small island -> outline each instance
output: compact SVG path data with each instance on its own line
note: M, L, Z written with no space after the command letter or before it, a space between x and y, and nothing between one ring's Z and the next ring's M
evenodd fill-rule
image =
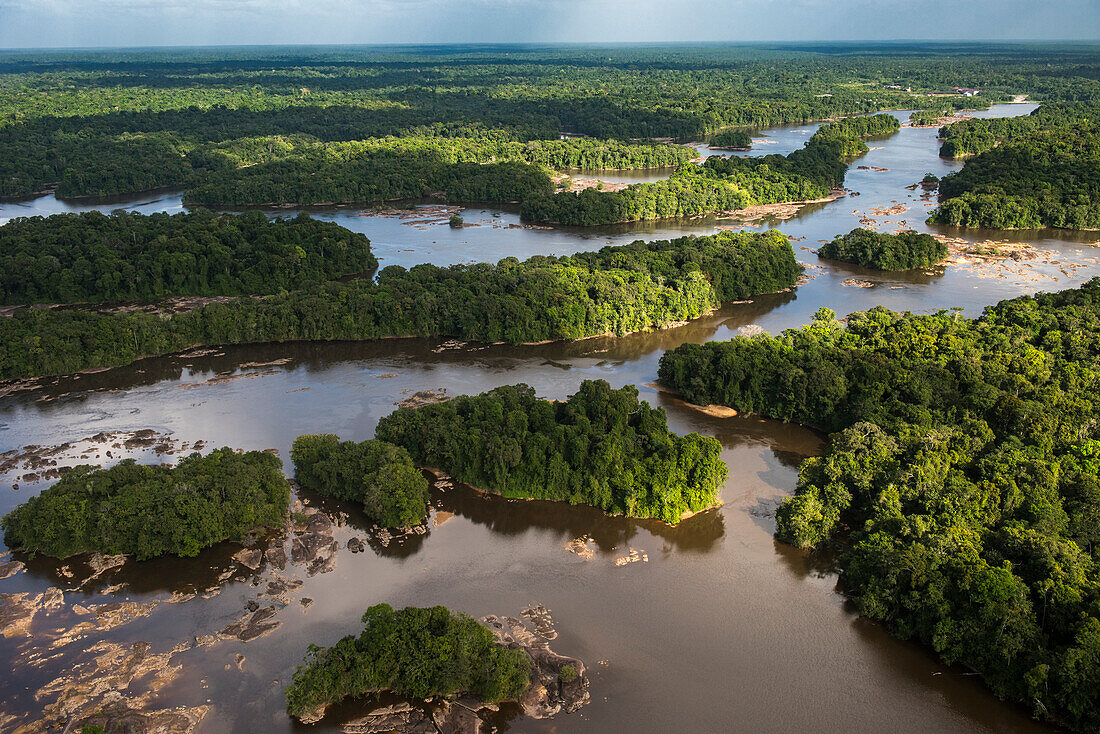
M816 252L820 257L832 260L851 263L878 270L889 271L898 271L929 267L937 264L948 256L948 249L946 244L932 236L910 230L894 234L880 233L865 228L856 228L824 245Z
M295 467L295 477L301 486L321 494L361 503L366 516L386 529L419 525L427 516L429 485L404 448L379 440L370 440L359 443L348 441L341 442L337 436L330 434L307 435L298 436L292 445L291 457Z
M726 130L715 133L710 138L708 147L712 149L727 150L750 150L752 143L752 139L748 130L740 129L734 129L730 130Z
M364 720L374 724L370 731L421 731L414 724L427 721L428 713L442 731L475 730L479 723L476 712L503 701L516 701L528 716L545 719L561 711L573 712L589 701L588 682L582 661L558 655L549 649L546 641L556 636L546 610L539 604L523 613L550 637L531 632L522 620L489 616L480 623L465 614L452 612L444 607L394 609L386 603L370 607L362 617L364 627L359 636L347 635L330 648L310 645L304 664L298 668L286 693L287 713L305 723L320 722L328 707L347 698L389 692L418 701L417 705L396 705L371 714Z
M438 468L464 483L511 498L539 499L591 505L609 513L642 518L654 518L673 524L689 515L715 506L728 470L720 458L721 446L716 439L692 433L682 437L669 431L664 411L639 400L637 388L629 385L615 391L605 380L583 381L577 393L563 401L541 400L528 385L504 386L476 396L460 396L447 402L414 409L403 407L380 421L377 437L406 448L419 465Z
M290 486L283 474L281 461L271 453L260 451L238 453L225 446L205 456L195 453L182 459L176 467L138 465L130 459L106 469L82 465L68 472L55 484L8 513L2 520L5 543L13 549L60 558L91 552L132 555L137 561L165 555L196 556L202 549L225 540L240 540L253 531L282 525L290 500Z

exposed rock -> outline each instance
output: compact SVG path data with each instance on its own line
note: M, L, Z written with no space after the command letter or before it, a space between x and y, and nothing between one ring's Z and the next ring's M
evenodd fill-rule
M417 408L427 405L444 402L450 400L445 388L439 388L435 391L429 390L425 390L419 391L400 401L393 404L400 407L407 408Z
M432 720L439 734L478 734L482 721L471 705L480 709L481 703L471 699L463 699L452 704L445 702L432 713Z
M565 546L566 550L587 561L595 559L595 552L592 547L593 541L592 542L586 534L568 542Z
M268 581L266 590L262 593L285 607L289 602L289 593L295 591L300 588L304 583L301 579L295 578L289 578L276 574Z
M253 612L245 614L239 619L222 630L220 634L225 638L235 638L245 643L263 636L282 626L280 621L272 619L278 611L274 605L269 605L258 609Z
M252 570L257 570L261 563L263 556L262 550L258 548L244 548L234 554L233 559L240 564Z
M50 642L50 648L58 648L84 637L93 632L103 632L111 630L148 615L159 606L158 600L144 603L130 602L112 602L100 605L85 606L77 604L72 607L74 612L84 615L95 613L95 620L83 621L66 630L64 630Z
M75 666L65 675L43 686L36 694L37 700L54 699L43 707L41 719L28 731L44 731L54 725L58 730L69 725L69 731L78 730L86 724L98 724L113 732L191 732L207 713L208 707L145 710L154 694L177 677L180 669L169 664L177 649L158 654L151 653L149 643L139 642L128 645L103 641L89 648L93 660ZM147 691L138 696L128 698L125 694L134 680L151 677Z
M648 562L648 554L643 550L630 548L629 552L625 555L616 558L614 562L616 566L622 566L638 562Z
M750 324L741 327L737 330L739 335L747 337L752 337L765 333L765 330L760 325L754 324Z
M435 727L424 711L407 703L400 703L375 710L363 717L344 724L340 730L346 734L381 734L387 732L399 732L403 734L429 734L435 731ZM304 718L303 723L308 723Z
M287 556L285 548L285 538L279 538L271 541L268 546L265 555L266 561L271 567L280 571L284 571L287 563Z
M309 576L332 571L336 567L337 542L332 536L333 529L331 519L323 513L314 511L307 519L304 530L296 532L292 540L291 561L297 565L304 565Z
M42 604L43 594L33 595L26 592L9 594L0 594L0 635L8 637L29 635L30 625Z
M500 644L524 650L532 661L531 685L518 702L526 715L533 718L549 718L563 711L571 713L590 702L589 682L585 673L585 666L580 660L559 655L549 649L546 635L551 633L556 636L548 610L537 604L527 610L540 620L540 625L551 625L549 632L545 628L536 636L521 620L511 617L497 617L490 614L481 621L488 626ZM572 669L573 675L568 682L562 680L562 671L567 665Z
M120 566L124 564L127 558L125 555L104 555L98 552L94 552L86 561L87 565L92 569L93 574L85 580L85 584L109 570Z
M0 580L6 579L24 570L24 564L18 561L9 561L11 562L0 563Z
M358 537L352 537L347 543L347 548L353 553L359 553L365 551L365 544L363 540Z

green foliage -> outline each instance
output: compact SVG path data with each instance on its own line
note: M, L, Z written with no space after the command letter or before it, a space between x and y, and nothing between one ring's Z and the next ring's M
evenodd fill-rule
M404 527L420 524L426 518L429 495L429 484L414 464L406 449L378 440L360 442L340 442L337 436L329 434L299 436L294 442L291 451L297 481L305 488L341 499L361 503L367 516L384 527Z
M118 211L109 216L94 212L14 219L0 227L0 304L95 302L134 300L151 301L169 296L266 295L332 280L346 274L373 271L377 265L367 238L332 223L315 220L303 214L293 219L271 221L258 211L239 215L218 215L202 210L190 213L145 215Z
M941 154L954 157L977 154L968 160L961 171L945 176L940 183L940 204L929 221L957 226L995 228L1032 228L1051 227L1078 229L1100 228L1100 108L1071 105L1045 105L1030 116L1002 121L974 120L944 128L946 139Z
M1004 301L971 321L952 311L928 315L898 314L879 308L849 316L845 327L824 309L809 326L773 338L764 335L721 343L683 346L661 358L660 380L694 402L720 404L835 431L824 454L802 463L796 493L778 510L778 537L801 546L817 545L836 537L847 541L840 559L843 586L862 614L886 624L898 635L928 644L947 662L961 662L979 671L998 695L1031 703L1076 730L1100 729L1100 485L1100 404L1100 278L1079 289Z
M669 432L664 412L638 400L637 389L630 385L615 391L604 381L583 381L577 394L562 402L539 400L529 385L504 386L478 396L461 396L448 402L411 409L401 409L382 419L377 429L378 438L406 447L418 464L440 468L461 481L509 497L533 498L591 505L611 513L679 522L684 513L702 510L714 505L726 473L718 441L692 433L682 437Z
M613 247L566 257L506 258L496 265L417 266L409 270L394 265L381 270L377 282L361 279L257 299L245 298L170 315L133 312L117 313L56 309L22 309L0 320L0 378L66 373L92 367L125 365L141 356L171 353L195 346L299 340L357 340L406 335L447 336L470 340L516 343L578 338L608 333L620 335L696 318L722 302L791 287L801 272L788 239L778 231L730 233Z
M453 228L461 228L464 223L463 217L456 215L452 215L449 219L449 226Z
M786 156L774 155L759 157L710 157L700 164L685 164L668 179L650 183L635 184L617 192L603 192L587 189L577 193L565 191L549 196L538 196L522 200L521 216L528 220L583 226L696 215L735 210L755 205L823 198L844 182L847 158L868 152L862 137L889 133L898 130L897 118L885 114L841 120L821 126L805 147Z
M82 465L63 475L57 483L7 514L2 521L5 543L13 548L60 558L95 551L110 554L127 554L141 560L163 555L191 556L220 541L241 539L252 530L280 526L289 504L290 490L278 458L267 452L236 453L230 448L221 448L204 457L196 453L182 459L176 467L141 466L128 459L106 470Z
M567 684L577 679L578 674L576 667L570 664L562 666L559 672L559 678L563 684Z
M712 135L709 140L710 147L722 149L747 150L751 148L752 140L750 132L744 129L733 129L731 130L723 130Z
M522 650L504 647L496 643L490 631L467 615L453 613L441 606L426 608L407 607L397 611L385 603L369 608L362 618L364 629L357 638L349 634L329 649L310 645L304 665L298 668L286 693L288 715L300 717L347 698L385 691L416 699L467 693L487 702L519 699L528 686L531 668L530 660Z
M823 258L852 263L879 270L896 271L931 267L948 256L947 245L928 234L919 234L911 230L895 234L879 233L867 229L857 228L845 235L840 236L818 249L817 254Z

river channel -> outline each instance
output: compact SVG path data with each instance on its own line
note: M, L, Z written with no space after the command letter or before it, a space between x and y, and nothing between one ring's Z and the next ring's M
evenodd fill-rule
M810 250L870 217L881 231L910 227L921 231L934 199L911 187L928 172L941 176L962 166L937 157L936 130L904 127L853 164L845 186L860 195L805 207L791 220L754 223L746 228L777 227L790 235L811 279L791 293L756 297L680 327L630 336L526 347L469 345L455 348L425 339L245 346L149 360L110 371L45 381L41 387L0 398L0 451L75 442L57 463L109 463L129 455L148 462L172 461L179 444L277 450L287 465L290 442L301 433L326 432L363 441L409 392L444 387L449 394L477 393L502 384L529 383L545 398L564 399L586 378L637 385L643 399L666 408L672 430L716 436L730 470L719 507L671 527L554 503L505 501L458 488L434 492L429 533L350 553L345 542L366 535L367 522L350 507L306 495L301 499L337 518L335 568L312 576L292 561L284 575L302 580L276 612L279 627L249 642L227 638L174 653L169 663L181 669L145 702L151 709L210 706L198 732L335 731L342 721L370 708L366 701L343 706L314 728L295 725L284 714L283 691L310 642L325 645L359 629L359 617L370 604L442 605L474 615L514 615L533 602L550 608L559 634L552 647L589 665L592 702L577 713L541 721L522 718L506 707L494 723L502 730L528 732L923 731L1050 732L1020 707L1000 702L968 670L942 665L931 653L855 616L839 592L830 562L774 541L774 506L795 487L798 461L820 450L822 437L806 429L751 417L712 418L650 387L661 353L683 343L729 338L753 324L773 333L806 323L822 305L842 314L879 305L922 313L957 306L971 316L1004 297L1073 287L1100 273L1096 233L941 232L958 238L1030 241L1041 253L1032 260L994 264L961 263L925 273L886 274L819 260ZM38 613L26 634L0 638L0 658L12 672L0 684L0 729L34 719L58 697L49 682L92 668L97 643L147 642L156 654L214 633L240 618L249 602L269 603L262 594L270 569L242 567L230 558L239 547L226 544L191 558L129 563L82 584L80 564L25 559L26 570L0 582L0 594L65 589L64 605ZM708 218L587 230L523 228L514 210L468 207L461 230L427 207L400 215L349 209L310 212L369 236L382 265L447 264L580 251L633 241L702 234L742 224ZM72 204L49 197L0 205L0 222L12 217L80 210L181 211L179 192L114 203ZM59 630L80 621L71 607L114 602L150 604L130 622L50 647ZM816 126L805 125L762 131L751 154L786 153L804 144ZM50 483L12 472L0 478L0 512L5 512ZM85 441L98 433L155 431L155 441ZM981 115L1027 114L1035 105L998 105ZM647 559L624 563L633 549Z

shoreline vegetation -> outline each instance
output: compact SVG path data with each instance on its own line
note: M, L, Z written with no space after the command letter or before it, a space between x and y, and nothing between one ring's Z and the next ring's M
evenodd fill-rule
M406 448L417 465L432 467L463 483L509 499L538 499L590 505L608 513L640 518L654 518L674 525L687 516L716 506L728 470L720 458L721 447L715 439L692 434L680 436L669 431L664 411L639 401L637 388L629 386L614 391L605 380L583 381L578 392L564 401L539 400L529 385L504 386L476 396L459 396L446 402L415 408L401 408L381 420L376 431L377 438Z
M830 309L820 308L813 323L775 337L764 335L680 347L662 356L658 380L693 402L718 404L832 432L825 453L802 463L796 493L778 508L777 538L801 547L839 546L840 583L861 614L886 625L895 635L927 644L947 663L961 663L979 672L999 697L1033 704L1035 714L1086 732L1100 727L1100 657L1100 562L1097 410L1093 398L1100 386L1100 278L1077 289L1005 300L971 320L952 310L921 316L878 308L850 315L842 325Z
M375 282L366 279L329 283L309 289L259 298L244 297L167 315L133 311L105 313L90 310L21 308L0 319L0 377L7 379L70 373L93 368L127 365L141 357L170 354L197 347L249 343L319 340L360 340L405 336L450 337L466 341L521 343L580 338L609 333L619 336L695 319L722 303L793 287L802 273L786 235L776 232L721 232L715 235L619 246L560 258L536 256L522 262L508 257L496 265L386 267Z

